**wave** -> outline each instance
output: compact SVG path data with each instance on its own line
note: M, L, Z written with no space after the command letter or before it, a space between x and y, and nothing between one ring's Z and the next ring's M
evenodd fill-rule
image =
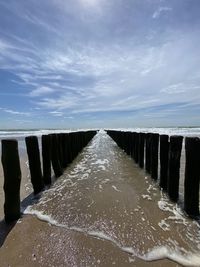
M170 247L166 246L156 246L151 249L145 254L140 254L135 248L129 247L124 246L110 236L102 232L78 227L79 226L69 226L62 224L58 222L49 215L45 214L41 211L33 210L29 207L23 213L27 215L32 215L36 216L40 220L46 222L53 226L64 228L68 230L75 231L79 233L82 233L90 237L99 239L110 242L115 246L119 248L121 251L145 261L155 261L165 259L169 259L179 264L186 266L193 266L197 267L200 266L200 255L196 253L193 253L185 251L184 254L178 248L175 250L170 249Z

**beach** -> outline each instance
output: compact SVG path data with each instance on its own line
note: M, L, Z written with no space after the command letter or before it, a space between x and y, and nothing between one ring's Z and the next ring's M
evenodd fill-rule
M100 131L70 166L66 169L64 173L52 186L49 190L44 191L38 199L29 198L29 202L25 202L23 208L24 215L11 230L3 242L0 252L1 266L137 266L200 266L199 252L200 248L200 228L198 224L184 215L179 205L171 203L165 194L161 192L157 184L143 170L139 169L132 159L123 152L104 131Z

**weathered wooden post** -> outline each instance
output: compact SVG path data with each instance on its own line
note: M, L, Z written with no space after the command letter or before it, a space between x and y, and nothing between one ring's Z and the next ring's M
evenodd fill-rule
M135 135L135 155L134 160L135 158L135 163L138 163L139 159L139 133L136 132Z
M72 163L73 159L73 152L72 141L73 143L72 138L72 133L68 133L68 149L69 163Z
M184 209L187 213L189 216L194 217L199 215L199 192L200 170L200 139L196 137L186 137L185 142L185 150L186 156L185 171L184 192Z
M145 134L143 133L139 133L139 149L138 154L139 160L138 158L140 168L143 168L144 166L144 146Z
M63 173L63 172L60 161L59 148L58 138L57 134L53 134L49 135L51 136L51 159L54 172L56 178L60 177Z
M42 153L43 171L43 178L45 185L47 185L51 184L51 139L50 135L42 135L42 140L41 138L42 146Z
M62 133L57 133L57 141L58 149L59 161L62 168L63 168L63 161L64 161L63 157L63 153L62 140Z
M17 140L2 140L2 163L4 175L4 191L5 197L4 210L6 224L16 220L20 218L20 192L21 174L20 163L18 149L18 144Z
M172 201L177 202L179 194L179 189L180 169L180 161L182 146L183 137L181 136L172 136L170 137L169 150L169 160L168 179L167 192L169 196Z
M149 173L150 175L151 169L151 147L152 137L152 133L147 133L146 136L145 141L146 139L145 144L145 149L146 147L145 154L145 168L148 174Z
M158 176L158 152L159 138L159 134L155 133L152 134L151 152L151 177L155 180L157 180Z
M66 133L65 138L65 144L66 148L65 148L67 155L66 153L67 161L67 165L71 163L72 161L71 157L72 158L70 147L70 137L69 133Z
M71 156L72 162L74 160L75 156L74 141L75 137L74 139L74 134L76 133L72 132L74 133L70 133L70 144Z
M126 132L126 149L127 155L130 155L131 154L130 143L130 132Z
M68 164L67 151L67 144L66 133L63 133L62 136L61 140L62 138L62 142L63 156L63 168L66 168Z
M29 136L25 138L25 139L27 151L29 163L29 167L31 176L31 181L33 186L34 194L36 194L42 191L44 187L44 183L42 175L40 158L40 154L39 149L38 140L37 136Z
M169 149L169 136L167 135L160 135L160 187L165 191L167 191L167 187L168 171L168 167Z
M134 156L134 134L132 131L130 134L130 154L133 159Z

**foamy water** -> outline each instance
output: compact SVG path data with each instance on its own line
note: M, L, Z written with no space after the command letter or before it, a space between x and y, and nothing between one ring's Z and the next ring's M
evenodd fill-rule
M112 129L115 130L138 132L153 132L161 134L175 135L192 136L200 136L200 127L171 127L173 128L168 127L164 128L160 127L151 128L153 127L145 128L141 128L138 127L134 128L124 128ZM73 129L39 129L33 130L29 129L31 130L0 130L0 139L7 138L18 138L32 135L41 136L44 134L59 133L66 133L74 131ZM84 131L93 130L95 129L76 129L76 131Z
M139 252L132 247L124 247L114 239L110 236L102 232L96 231L90 231L87 229L81 228L74 226L69 227L66 225L61 224L57 221L56 221L50 216L46 215L39 211L28 208L24 213L25 214L30 215L34 215L40 220L48 223L57 227L59 227L85 234L91 237L96 238L103 240L109 241L110 242L124 252L131 255L131 256L135 256L143 260L148 261L154 261L166 258L183 265L188 266L200 266L200 257L196 252L196 254L186 251L185 250L183 255L183 249L178 249L177 247L176 251L175 251L169 247L165 246L161 246L155 247L145 254L142 255L138 253Z
M111 243L122 251L126 253L130 263L136 257L146 261L153 261L166 258L185 266L200 266L200 227L196 222L186 218L179 206L172 203L167 198L158 188L158 187L144 171L139 169L134 163L132 159L126 156L117 146L104 131L100 131L78 159L65 173L61 179L57 180L53 187L49 190L44 192L39 202L27 208L24 213L34 215L39 219L52 225L81 233L93 238L97 238Z
M173 128L168 127L164 128L160 127L150 128L150 127L148 128L131 128L123 129L125 128L120 129L116 129L119 130L123 131L140 132L149 133L149 132L161 134L165 134L170 136L173 135L191 136L200 136L200 128L198 127L171 127ZM114 128L113 130L115 130Z
M92 129L78 129L74 130L70 129L43 129L33 130L29 129L31 130L0 130L0 139L9 138L23 138L27 136L32 136L32 135L40 137L43 135L45 135L55 133L67 133L77 131L89 131Z

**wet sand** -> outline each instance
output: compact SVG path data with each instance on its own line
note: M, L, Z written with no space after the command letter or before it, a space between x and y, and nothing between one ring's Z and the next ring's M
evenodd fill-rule
M185 217L178 206L170 202L146 173L138 168L131 158L124 154L117 146L104 132L100 132L67 170L63 176L57 180L50 190L44 192L38 202L26 208L24 217L13 227L0 250L0 258L1 266L123 266L200 266L200 229L197 223Z

